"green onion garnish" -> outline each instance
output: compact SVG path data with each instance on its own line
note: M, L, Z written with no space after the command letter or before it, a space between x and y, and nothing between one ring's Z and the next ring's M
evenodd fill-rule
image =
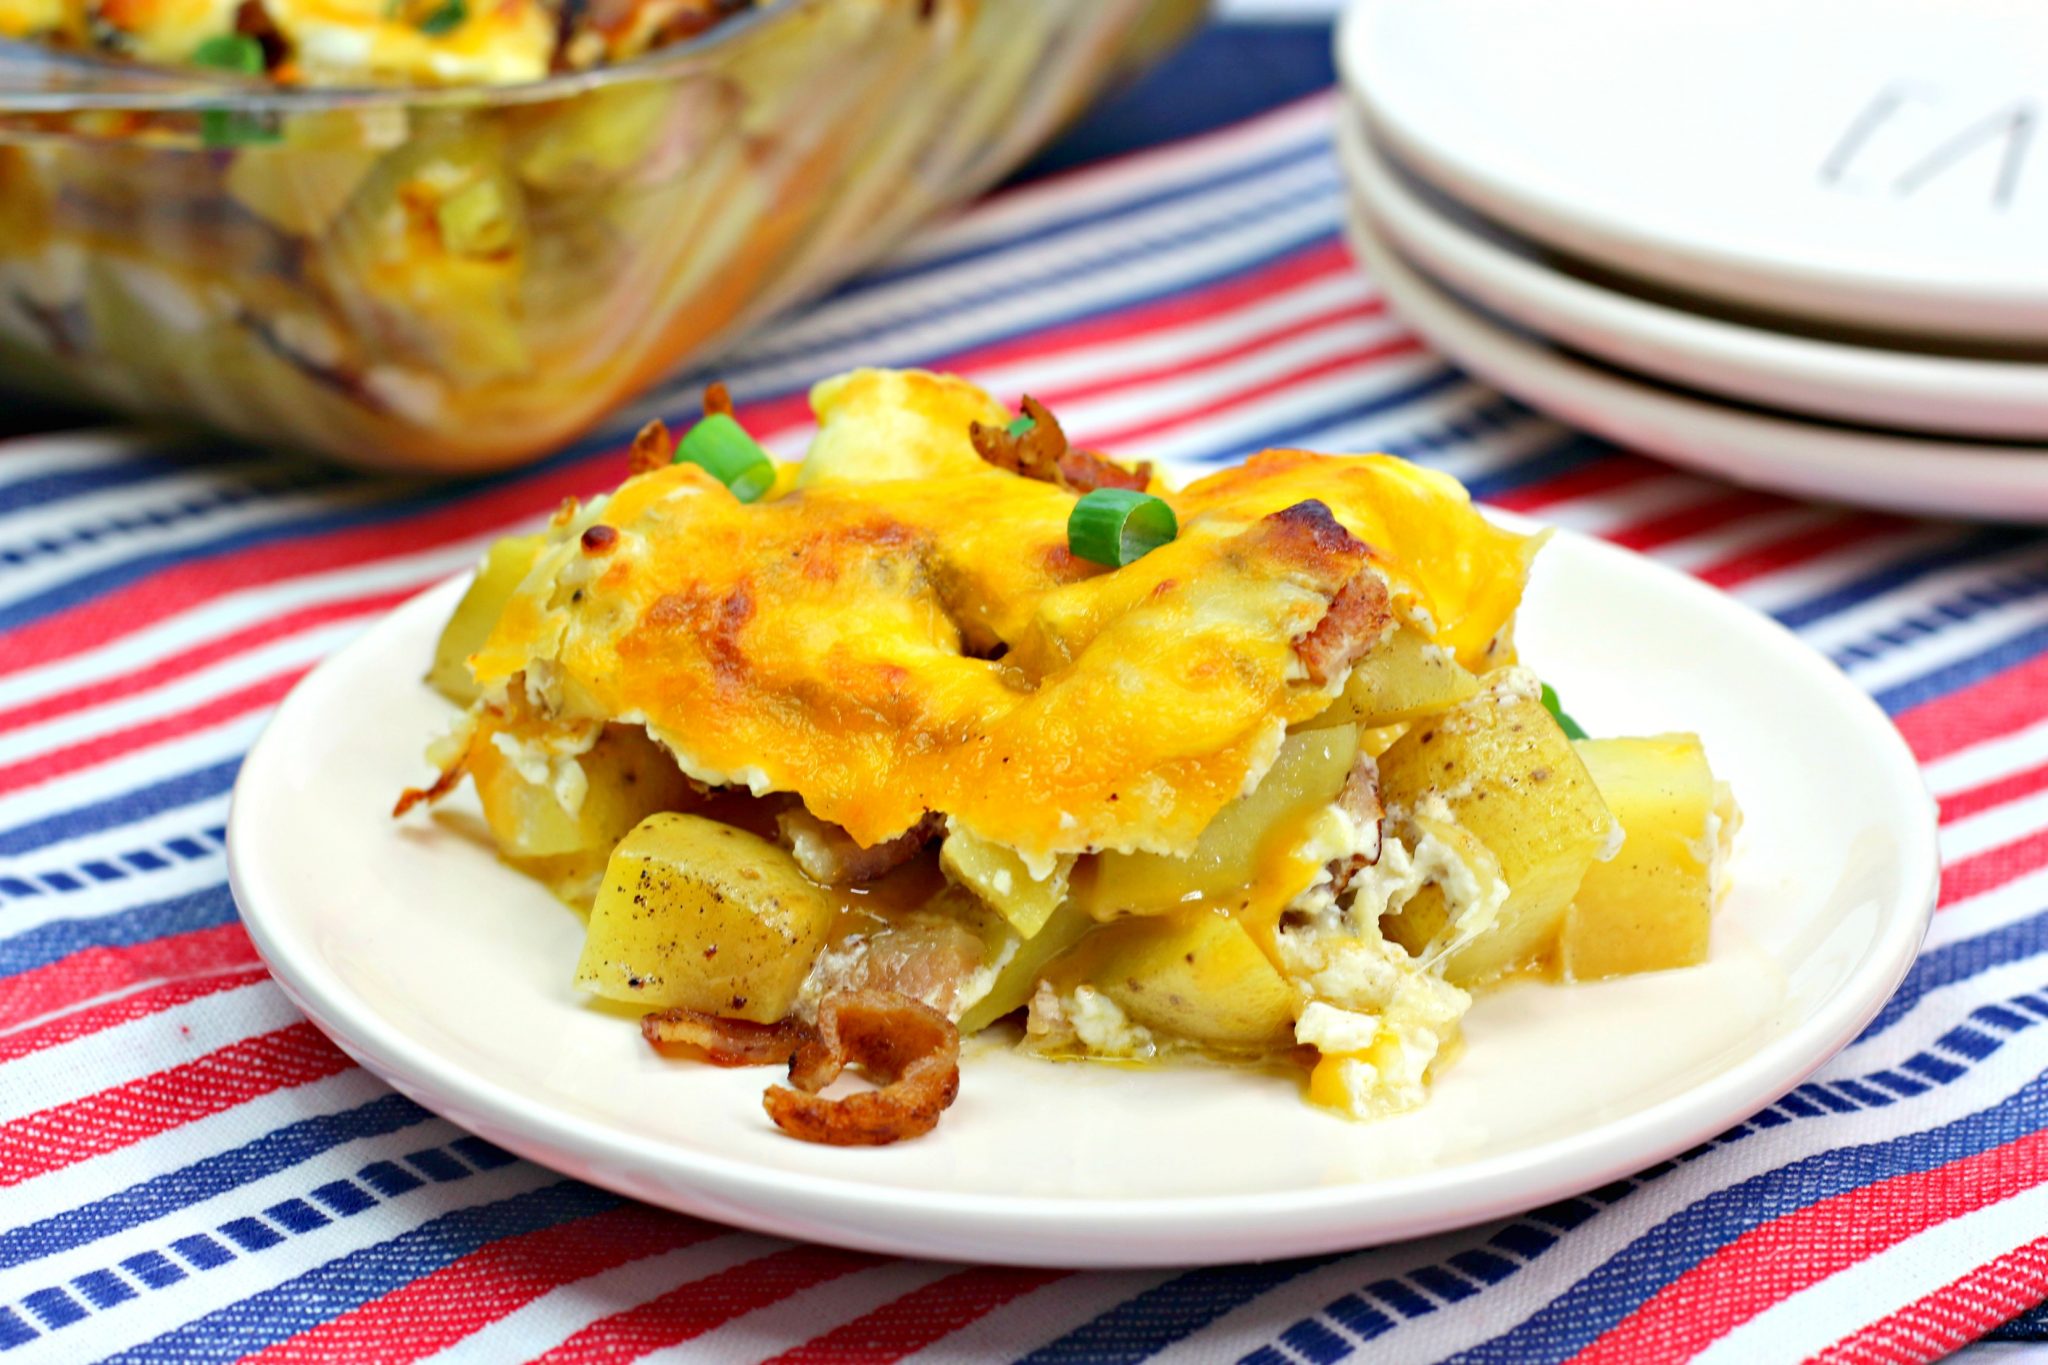
M1548 683L1542 685L1541 698L1542 705L1550 712L1569 739L1578 740L1589 738L1586 731L1567 713L1563 711L1558 697L1555 691Z
M1069 548L1075 556L1112 567L1122 567L1176 538L1179 529L1174 511L1163 499L1151 494L1129 489L1103 488L1088 492L1075 504L1068 523Z
M193 53L192 61L199 66L245 76L261 76L267 68L263 51L256 38L240 33L214 35L200 43ZM200 112L200 130L203 143L210 147L224 147L277 141L279 134L252 115L238 111L207 109Z
M712 413L701 420L685 435L674 454L674 462L696 464L720 480L743 503L755 502L773 486L777 473L768 455L734 418L722 413Z
M442 36L460 26L468 18L465 0L445 0L442 4L417 22L415 26L420 33L430 36Z
M192 60L199 66L247 75L263 74L265 63L261 46L255 38L241 33L226 33L207 38L195 49Z
M1016 416L1008 425L1006 429L1008 435L1013 438L1019 438L1031 432L1036 426L1036 420L1028 414Z

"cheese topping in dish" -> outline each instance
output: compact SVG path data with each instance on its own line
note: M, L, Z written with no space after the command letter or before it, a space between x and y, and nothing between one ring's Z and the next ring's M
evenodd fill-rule
M718 1058L790 1058L797 1091L770 1092L769 1112L792 1133L828 1141L887 1141L929 1128L951 1095L933 1059L878 1040L971 1033L1015 1015L1027 1049L1049 1057L1301 1059L1313 1101L1359 1117L1413 1108L1454 1046L1473 989L1535 969L1586 976L1699 961L1734 813L1691 736L1597 741L1598 782L1538 679L1516 663L1510 626L1538 541L1490 525L1451 479L1392 458L1269 451L1174 492L1093 452L1075 451L1040 405L1019 417L964 381L920 372L856 371L817 388L818 432L802 465L772 466L720 410L665 464L666 437L644 433L633 475L614 494L559 511L546 533L497 546L445 634L432 679L470 707L436 758L435 797L470 775L502 854L593 910L578 985L650 1008L649 1039ZM862 1065L882 1087L836 1109L802 1082ZM1089 530L1133 517L1153 530L1122 546Z
M0 0L0 36L168 65L222 66L223 41L246 38L251 62L231 67L245 75L266 74L280 83L316 86L501 84L537 80L556 70L578 70L625 59L701 33L753 6L752 0Z

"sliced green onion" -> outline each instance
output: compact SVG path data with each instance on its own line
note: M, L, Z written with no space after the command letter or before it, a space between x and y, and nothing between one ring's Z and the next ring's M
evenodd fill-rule
M1036 423L1035 419L1027 414L1016 416L1006 427L1007 434L1013 438L1020 438L1035 429Z
M419 32L428 36L442 36L452 31L466 21L468 15L465 0L445 0L438 7L417 22L415 26Z
M280 140L280 134L253 115L238 111L214 109L200 111L200 132L203 145L210 148L224 148L273 143Z
M1178 535L1177 517L1168 503L1154 495L1130 489L1104 488L1088 492L1077 502L1070 516L1068 527L1069 548L1077 557L1118 568L1169 542Z
M260 43L248 34L228 33L213 36L200 43L193 53L192 61L199 66L245 76L261 76L265 70L265 58ZM278 133L254 116L233 110L207 109L200 112L201 141L208 147L226 147L277 141Z
M772 487L776 479L775 467L764 449L729 414L713 413L700 420L682 439L674 456L674 462L696 464L720 480L743 503L755 502Z
M227 33L211 37L201 42L194 51L192 59L195 64L213 69L248 75L261 75L265 66L261 45L254 37L240 33Z
M1550 712L1569 739L1579 740L1588 738L1587 732L1567 713L1563 711L1557 693L1548 683L1542 685L1541 699L1542 705Z

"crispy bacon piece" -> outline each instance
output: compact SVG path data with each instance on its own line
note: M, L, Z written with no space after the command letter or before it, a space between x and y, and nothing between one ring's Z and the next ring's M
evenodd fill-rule
M1126 469L1094 451L1070 449L1059 457L1057 464L1060 483L1076 492L1085 493L1100 488L1118 488L1142 492L1150 485L1152 465L1143 461L1134 469Z
M1305 499L1261 518L1259 529L1270 549L1288 563L1310 572L1316 581L1339 584L1370 557L1371 548L1351 534L1320 499ZM1341 567L1341 576L1330 577L1331 573Z
M646 424L635 436L629 452L629 472L635 475L647 473L668 465L673 459L674 441L664 422L657 418Z
M431 804L449 793L458 784L466 769L466 755L439 774L433 783L425 788L405 788L395 803L392 812L392 818L402 817L422 801Z
M702 402L702 407L705 415L722 415L730 417L734 415L734 407L727 387L723 381L712 381L705 389Z
M787 1063L812 1035L797 1020L787 1018L770 1025L725 1018L679 1007L646 1015L641 1022L642 1037L659 1050L671 1046L691 1047L716 1066L731 1067Z
M1064 432L1048 409L1028 394L1022 400L1023 415L1032 419L1031 428L1016 436L1005 427L971 422L968 435L977 453L986 462L1021 476L1056 483L1058 456L1068 448Z
M1294 648L1313 684L1320 686L1345 672L1383 637L1392 615L1385 580L1371 569L1361 569L1337 592L1324 616L1312 630L1294 641Z
M958 1030L944 1015L912 999L887 991L863 990L826 996L818 1007L817 1036L798 1049L790 1065L790 1087L773 1086L764 1094L764 1107L776 1125L795 1138L830 1145L882 1145L928 1133L959 1093ZM861 1068L880 1088L829 1100L818 1094L851 1064Z
M1381 795L1376 761L1371 755L1360 752L1337 797L1337 805L1361 826L1370 829L1369 838L1356 852L1346 857L1333 860L1330 869L1335 891L1341 894L1355 876L1366 867L1377 863L1381 849L1381 822L1385 813Z
M914 859L929 841L942 833L942 818L930 812L917 824L900 835L870 847L863 847L842 827L820 819L799 807L778 813L777 820L781 840L810 878L824 885L850 885L870 882Z
M970 423L969 435L975 449L984 461L1013 473L1082 493L1105 487L1141 490L1150 485L1151 463L1141 463L1135 470L1127 469L1096 452L1072 448L1056 418L1042 403L1026 394L1021 401L1023 415L1032 419L1032 426L1020 435L1012 435L1007 427Z

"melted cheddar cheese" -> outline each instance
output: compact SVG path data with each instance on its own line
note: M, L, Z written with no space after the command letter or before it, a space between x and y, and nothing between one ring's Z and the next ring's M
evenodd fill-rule
M0 0L0 37L98 51L165 65L190 64L205 41L238 32L267 37L268 74L280 83L318 86L504 84L540 80L552 71L627 60L666 44L695 36L749 7L731 0L620 0L605 4L566 4L561 0Z
M1464 660L1498 662L1533 542L1485 523L1456 483L1387 457L1272 452L1165 496L1181 518L1179 538L1118 570L1076 559L1066 544L1073 493L985 465L967 439L969 421L1007 421L1005 409L965 382L927 374L863 371L823 384L812 396L821 427L802 471L787 470L766 500L744 505L697 467L677 464L635 478L561 523L470 666L488 698L518 688L547 715L644 724L691 776L710 784L796 794L810 811L870 846L914 826L930 812L1041 867L1062 855L1103 850L1185 853L1223 806L1257 784L1287 728L1325 709L1343 680L1313 683L1294 650L1346 583L1364 569L1383 575L1398 609ZM582 532L601 523L618 533L587 550Z

